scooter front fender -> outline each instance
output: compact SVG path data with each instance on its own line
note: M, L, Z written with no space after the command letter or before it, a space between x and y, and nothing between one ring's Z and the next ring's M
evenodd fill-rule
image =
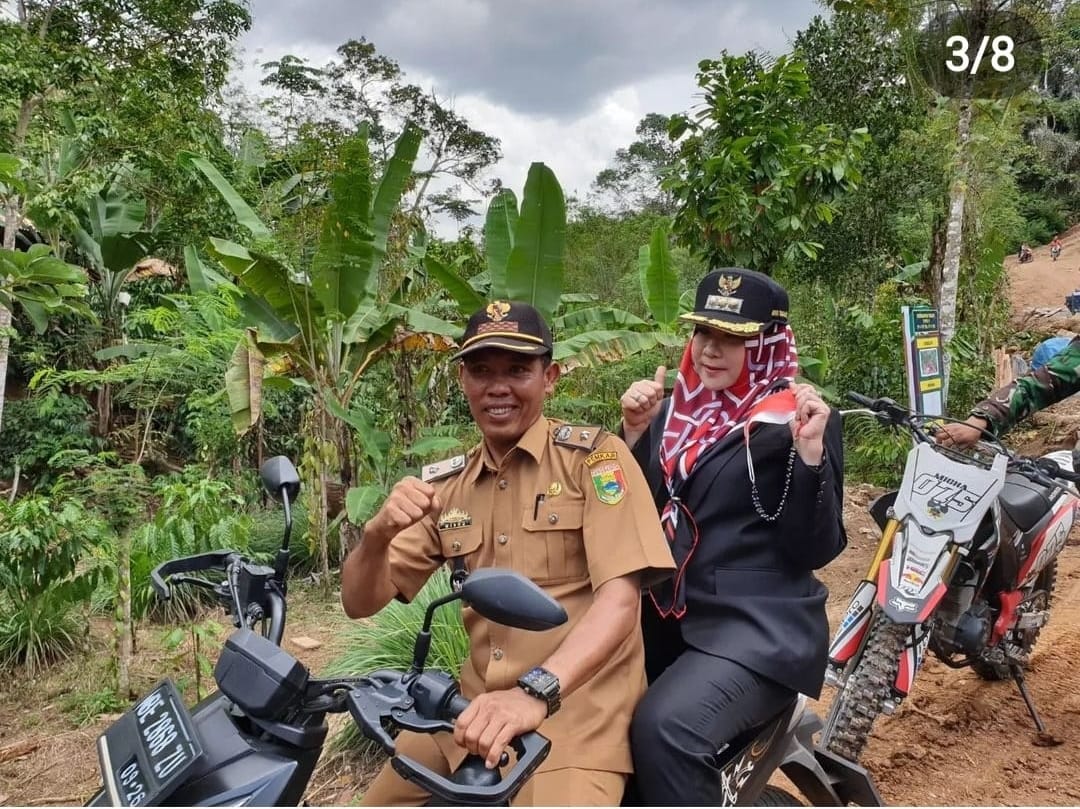
M810 802L814 806L844 806L850 804L865 806L881 806L885 804L868 773L861 767L815 746L812 738L822 730L822 721L816 714L808 710L802 710L790 739L788 750L780 766L781 770Z

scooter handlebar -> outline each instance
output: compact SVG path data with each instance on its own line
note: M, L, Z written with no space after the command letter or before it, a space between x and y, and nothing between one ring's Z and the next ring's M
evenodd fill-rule
M457 691L457 683L445 673L430 670L419 673L404 673L392 670L380 670L366 676L366 683L353 687L347 698L348 708L365 735L380 744L391 758L392 766L403 777L416 783L432 794L444 800L467 805L498 805L511 799L547 756L550 749L550 740L533 730L513 739L509 745L515 755L515 763L502 779L484 767L478 757L472 755L450 779L439 775L408 756L399 753L388 725L421 733L452 731L454 721L471 703ZM510 762L504 752L500 767Z
M168 601L171 597L171 590L167 578L175 574L186 573L208 570L224 570L226 566L237 554L230 550L214 551L170 560L159 565L151 571L151 583L160 600Z
M436 773L407 756L397 754L391 760L392 766L403 778L414 782L432 794L445 800L468 805L492 806L506 804L546 758L550 749L550 740L535 731L531 731L513 739L510 745L516 755L515 764L502 780L492 784L478 785L459 783Z

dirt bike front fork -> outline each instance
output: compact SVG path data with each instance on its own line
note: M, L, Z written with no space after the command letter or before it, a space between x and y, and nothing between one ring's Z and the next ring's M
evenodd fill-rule
M1011 663L1009 667L1012 676L1024 701L1028 711L1035 724L1040 735L1046 735L1046 728L1037 711L1032 698L1027 688L1022 667L1015 663Z

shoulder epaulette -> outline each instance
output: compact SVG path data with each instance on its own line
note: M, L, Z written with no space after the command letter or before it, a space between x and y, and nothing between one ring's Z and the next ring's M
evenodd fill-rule
M430 482L442 479L461 472L465 468L466 462L466 455L462 454L433 463L425 465L421 471L421 479L425 482Z
M592 450L602 439L605 432L602 427L591 425L577 425L563 424L553 429L552 436L554 444L582 450Z

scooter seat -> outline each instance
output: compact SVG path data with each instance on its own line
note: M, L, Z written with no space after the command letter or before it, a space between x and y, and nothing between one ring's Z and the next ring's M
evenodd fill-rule
M1046 486L1033 482L1024 476L1017 474L1008 474L999 497L1002 507L1015 525L1024 532L1029 531L1046 515L1051 511L1051 502L1049 496L1049 490Z

